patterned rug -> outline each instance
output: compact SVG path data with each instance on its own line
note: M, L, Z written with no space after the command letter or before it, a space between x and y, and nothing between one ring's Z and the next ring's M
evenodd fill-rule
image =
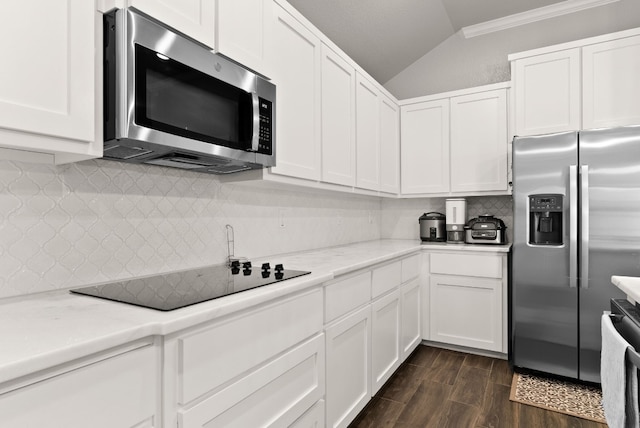
M601 390L598 388L559 380L523 374L514 373L510 395L510 400L521 403L602 423L606 423L601 403L602 399Z

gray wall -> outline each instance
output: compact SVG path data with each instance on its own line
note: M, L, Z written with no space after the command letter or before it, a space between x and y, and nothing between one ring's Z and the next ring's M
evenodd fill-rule
M640 26L640 0L622 0L615 3L590 9L572 14L468 39L464 39L460 32L456 33L420 59L387 82L384 86L399 99L403 99L500 82L510 80L510 68L507 59L508 54L628 29Z

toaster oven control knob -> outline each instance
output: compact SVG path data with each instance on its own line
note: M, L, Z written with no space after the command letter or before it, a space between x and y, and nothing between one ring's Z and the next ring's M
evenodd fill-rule
M276 264L275 267L276 272L281 273L284 269L283 265L281 264Z
M262 270L264 271L268 271L272 268L271 267L269 263L263 263L262 266Z

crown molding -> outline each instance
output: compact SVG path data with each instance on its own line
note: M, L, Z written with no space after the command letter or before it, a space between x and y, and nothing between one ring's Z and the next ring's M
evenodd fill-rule
M620 0L565 0L565 1L528 11L465 27L460 30L465 38L470 38L515 27L560 16L619 1Z

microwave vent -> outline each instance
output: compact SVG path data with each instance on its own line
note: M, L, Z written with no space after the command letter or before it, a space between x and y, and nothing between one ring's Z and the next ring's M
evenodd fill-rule
M179 168L184 169L199 169L211 167L215 168L220 167L224 168L231 161L213 156L201 157L187 154L177 153L173 153L157 158L145 161L144 163L149 164Z
M218 174L228 174L232 173L239 172L251 169L251 167L243 164L229 164L225 165L219 164L221 165L215 165L212 167L207 169L207 172Z
M123 160L131 159L151 153L153 152L150 150L138 147L130 147L118 145L114 145L109 147L105 147L103 157L112 159Z

